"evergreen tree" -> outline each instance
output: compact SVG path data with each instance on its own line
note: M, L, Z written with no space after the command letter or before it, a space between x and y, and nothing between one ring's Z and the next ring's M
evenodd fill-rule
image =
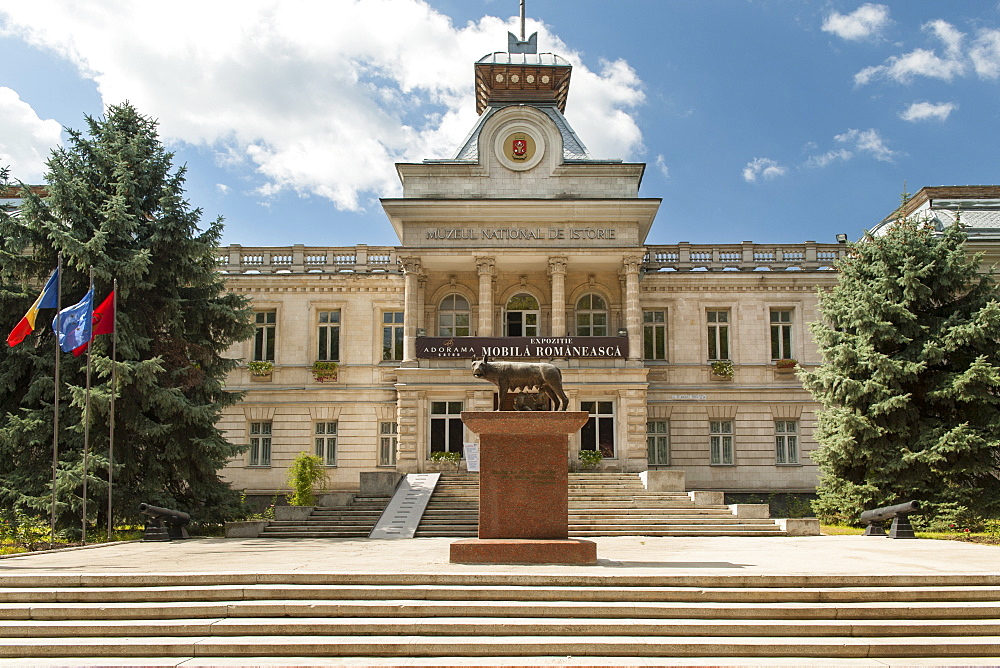
M232 344L253 334L246 299L226 292L215 266L215 252L222 230L221 218L199 231L201 211L184 200L185 168L172 168L173 154L163 149L154 122L127 104L110 107L104 117L86 117L88 133L67 129L68 145L54 151L47 163L47 197L28 193L18 215L0 217L0 309L9 314L10 326L27 310L62 253L62 306L75 304L87 291L91 266L95 274L95 307L118 281L114 508L118 519L138 520L136 505L145 502L189 511L198 520L220 519L235 508L239 497L219 478L219 469L241 449L227 442L215 425L220 411L241 397L224 389L225 376L238 362L220 356ZM49 510L53 405L54 338L49 324L55 312L48 310L40 314L35 333L18 346L0 351L0 450L0 506ZM79 526L79 486L82 480L83 416L86 356L61 355L59 525ZM110 334L94 338L90 441L94 455L88 487L90 515L103 522L112 366Z
M883 236L865 235L838 263L839 285L819 297L823 321L810 325L825 362L814 371L800 374L805 386L822 405L816 435L820 446L813 456L822 473L814 509L826 521L856 522L862 510L913 500L922 502L925 512L914 523L974 522L1000 513L1000 309L993 278L979 271L980 257L969 257L964 247L966 236L958 222L939 233L930 223L899 217Z

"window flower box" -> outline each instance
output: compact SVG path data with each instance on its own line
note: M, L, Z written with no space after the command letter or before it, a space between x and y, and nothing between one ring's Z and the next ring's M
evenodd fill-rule
M796 359L780 359L775 362L775 373L782 374L791 374L796 371L797 361Z
M319 382L333 382L338 380L339 374L339 366L338 362L332 361L315 361L312 366L312 371L314 379Z
M735 373L735 369L732 360L716 360L711 362L711 379L717 381L732 381Z
M246 366L252 381L256 381L258 382L271 380L273 369L273 363L269 361L249 361Z

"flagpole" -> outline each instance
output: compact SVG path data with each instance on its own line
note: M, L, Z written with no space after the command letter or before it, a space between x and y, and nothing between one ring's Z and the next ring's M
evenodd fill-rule
M82 542L85 546L87 540L87 496L89 465L90 406L91 377L92 359L91 350L92 346L88 344L87 351L86 380L85 391L84 422L83 480L82 495ZM93 266L90 266L90 292L92 293L94 288L93 279ZM91 344L93 338L91 334Z
M116 357L117 337L117 279L113 279L113 309L112 356L112 366L110 410L108 485L108 509L107 516L108 530L107 541L111 541L113 522L112 518L113 494L114 437L115 419L115 401L117 373Z
M60 358L61 354L59 338L56 334L55 339L54 393L53 440L51 505L50 514L50 550L54 547L56 524L57 489L59 419ZM57 255L57 288L56 331L59 331L61 304L61 281L62 277L61 264L61 251Z

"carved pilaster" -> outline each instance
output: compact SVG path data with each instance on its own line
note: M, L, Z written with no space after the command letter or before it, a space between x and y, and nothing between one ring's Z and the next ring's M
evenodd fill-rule
M624 256L622 270L625 280L625 320L629 343L629 360L639 360L641 356L642 344L641 335L642 331L639 289L639 273L642 262L641 256Z
M419 281L421 269L420 258L416 257L400 257L400 261L404 274L404 340L403 363L412 363L416 361L416 354L415 338L419 320L420 286Z
M491 257L476 257L476 263L479 280L479 303L478 336L493 336L493 282L496 271L495 266L495 259Z
M566 335L565 279L568 261L566 257L551 257L548 262L548 272L551 282L551 302L552 306L551 325L551 334L555 337L562 337Z

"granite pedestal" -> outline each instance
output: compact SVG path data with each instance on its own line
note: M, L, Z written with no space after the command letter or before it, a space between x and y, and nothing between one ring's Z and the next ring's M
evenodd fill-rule
M589 418L586 412L527 411L467 412L461 413L464 424L480 436L480 514L478 539L458 540L451 544L450 561L454 563L527 563L596 564L596 542L568 538L568 436L580 429Z

